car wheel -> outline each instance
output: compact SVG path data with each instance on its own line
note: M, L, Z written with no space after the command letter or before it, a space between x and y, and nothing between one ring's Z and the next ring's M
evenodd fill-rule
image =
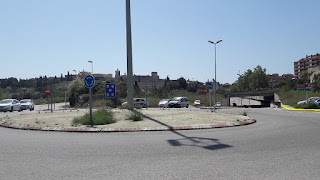
M11 107L10 112L13 112L13 107Z
M186 107L187 109L189 105L187 103Z

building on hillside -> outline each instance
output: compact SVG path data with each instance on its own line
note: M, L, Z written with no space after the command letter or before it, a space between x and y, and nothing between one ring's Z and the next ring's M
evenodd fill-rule
M307 54L306 57L294 62L294 75L299 78L300 78L301 72L308 71L308 69L312 67L319 66L320 64L320 54L316 53L318 54L308 56Z
M91 75L91 72L89 72L82 70L84 71L80 71L77 76L78 77L82 79L84 79L87 75Z
M101 79L106 80L114 80L113 76L111 75L113 74L93 74L94 78L97 80Z
M308 69L308 73L309 72L313 74L310 76L310 83L313 83L314 81L315 74L316 75L320 75L320 65L318 66L316 66Z
M151 72L151 76L149 75L133 75L134 82L142 89L147 90L158 89L156 88L162 87L170 80L166 79L160 79L157 73L158 72ZM115 72L115 76L114 80L117 82L126 82L127 80L127 76L126 74L122 75L120 74L120 70L117 69Z
M275 73L271 75L270 74L269 87L273 88L273 86L274 88L276 84L282 81L289 81L293 79L294 77L294 75L292 74L284 74L281 76L278 75L280 74Z

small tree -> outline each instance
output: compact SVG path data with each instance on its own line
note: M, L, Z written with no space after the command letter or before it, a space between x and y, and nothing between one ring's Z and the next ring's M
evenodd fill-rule
M181 76L178 80L177 78L177 82L179 83L179 89L187 89L187 84L186 80L182 77Z
M237 91L247 91L258 90L268 88L269 82L269 78L266 73L266 69L258 65L253 71L249 69L242 75L240 75L238 79L233 85L232 90Z
M84 85L84 84L82 80L78 78L74 80L68 85L69 99L70 106L73 107L79 102L79 97L80 93L79 93L82 87L83 89Z
M2 88L0 88L0 99L3 99L3 96L4 92Z
M320 91L320 75L318 74L314 76L313 91L319 93Z
M303 71L303 73L302 71L300 76L303 80L303 83L307 83L311 81L308 80L310 80L310 76L314 73L313 72Z

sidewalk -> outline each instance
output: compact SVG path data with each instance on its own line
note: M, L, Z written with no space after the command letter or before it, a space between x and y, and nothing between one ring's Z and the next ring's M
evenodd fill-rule
M213 113L209 111L190 111L187 109L144 109L136 110L143 115L143 121L136 121L128 120L128 118L132 112L125 109L112 109L117 122L109 125L98 125L93 127L88 127L83 125L77 126L72 125L73 118L82 116L89 111L85 110L61 111L55 111L52 113L44 113L21 115L14 117L0 119L0 126L9 128L29 130L55 131L72 132L117 132L140 131L186 130L197 129L206 129L237 126L248 125L257 121L247 116L217 113Z

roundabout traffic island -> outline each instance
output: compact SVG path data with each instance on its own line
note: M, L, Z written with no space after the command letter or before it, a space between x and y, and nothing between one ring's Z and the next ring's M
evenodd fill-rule
M256 122L256 120L250 117L242 115L228 114L197 111L190 111L179 109L147 109L140 109L133 112L125 109L114 109L110 110L115 120L115 123L102 125L94 125L94 127L80 124L73 124L74 119L83 117L88 113L86 110L73 112L66 111L62 112L31 114L27 115L23 114L13 117L5 117L0 119L0 126L8 128L26 130L50 131L67 132L130 132L153 131L169 131L184 130L207 129L232 127L249 125ZM138 121L131 120L130 117L134 113L138 113L142 118L142 120Z

